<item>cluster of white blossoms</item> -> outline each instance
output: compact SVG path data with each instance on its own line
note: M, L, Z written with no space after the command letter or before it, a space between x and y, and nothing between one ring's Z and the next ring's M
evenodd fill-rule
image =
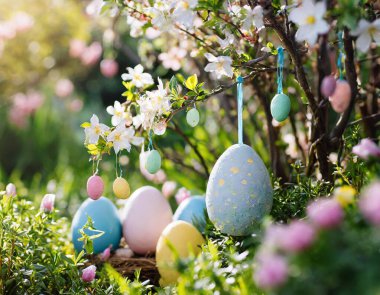
M129 152L132 144L138 146L144 142L144 138L135 136L136 130L141 127L145 130L153 130L155 134L162 135L166 129L166 124L162 119L162 115L171 111L170 95L160 78L158 78L158 85L156 90L149 91L139 94L139 99L137 99L138 113L134 116L129 108L117 101L115 101L113 106L107 106L107 113L111 115L111 121L113 128L99 122L99 118L95 115L92 116L89 125L85 127L86 141L89 144L98 144L100 136L107 142L111 142L116 153L124 149ZM144 68L139 64L133 68L127 67L128 73L122 74L122 79L130 83L140 90L147 86L154 85L153 77L149 74L144 72Z

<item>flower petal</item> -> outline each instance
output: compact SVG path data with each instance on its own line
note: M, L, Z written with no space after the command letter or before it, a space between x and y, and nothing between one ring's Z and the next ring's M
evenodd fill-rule
M358 38L356 42L356 45L358 49L362 52L367 52L370 46L371 41L371 37L369 33L367 32L363 32Z

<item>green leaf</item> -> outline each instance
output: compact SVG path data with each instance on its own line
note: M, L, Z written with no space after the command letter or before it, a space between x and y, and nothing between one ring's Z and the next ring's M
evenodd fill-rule
M173 77L171 78L169 84L169 88L172 92L177 90L178 85L178 81L176 77L175 76L171 76Z
M195 89L197 84L198 84L198 79L196 74L193 75L189 77L188 78L185 83L185 85L189 90L193 90Z

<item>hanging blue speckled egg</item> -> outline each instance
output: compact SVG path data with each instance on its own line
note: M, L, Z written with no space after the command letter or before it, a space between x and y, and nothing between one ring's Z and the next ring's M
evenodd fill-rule
M217 161L211 173L207 187L206 198L206 205L208 214L210 219L219 230L224 233L235 236L240 236L252 234L254 230L265 215L269 213L272 205L273 195L269 174L263 162L256 152L250 146L243 144L235 144L226 150Z
M272 116L276 121L281 122L287 119L288 116L290 111L291 105L291 104L290 100L288 96L282 93L280 93L275 95L271 102L271 106L270 107Z

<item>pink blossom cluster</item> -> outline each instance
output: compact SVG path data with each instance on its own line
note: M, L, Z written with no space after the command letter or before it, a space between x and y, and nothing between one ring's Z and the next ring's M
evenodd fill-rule
M12 100L12 104L9 113L9 121L16 126L20 128L26 127L28 117L30 116L43 104L44 98L41 93L31 90L26 93L18 93L13 96Z
M378 158L380 158L380 147L374 142L370 139L366 138L361 140L359 144L353 147L352 152L361 158L365 160L367 160L371 157Z
M310 248L315 240L319 230L330 229L339 226L343 219L344 215L343 209L339 202L334 198L321 198L311 203L307 208L307 218L303 220L295 220L286 225L282 224L273 224L268 227L265 233L264 240L261 248L255 258L256 264L254 278L257 285L261 288L266 290L278 287L285 283L289 275L289 268L287 259L288 255L302 252Z
M69 53L71 57L78 58L84 66L91 66L97 63L101 56L102 52L102 47L100 43L98 42L94 42L87 46L86 45L84 41L77 39L73 39L70 43Z
M34 24L34 20L33 17L26 13L21 11L17 12L16 12L10 20L0 22L0 46L4 41L9 40L15 38L18 33L21 33L26 31L32 28Z

